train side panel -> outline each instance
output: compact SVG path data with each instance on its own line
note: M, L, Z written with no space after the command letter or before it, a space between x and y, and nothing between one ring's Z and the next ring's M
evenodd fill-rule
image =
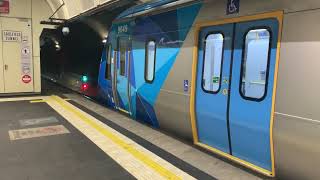
M281 52L278 82L274 132L275 132L275 151L277 172L280 177L286 177L292 179L316 179L320 177L320 173L317 169L320 165L320 145L319 141L320 135L320 98L319 94L320 88L320 73L319 69L320 65L319 57L320 41L320 23L319 25L320 10L311 10L313 11L299 12L285 14L284 19L283 36L281 46Z
M191 28L194 20L200 8L201 4L198 3L194 5L177 9L160 14L143 17L138 17L135 21L135 25L133 28L132 36L133 48L132 52L133 56L132 62L134 67L134 87L137 95L131 99L135 99L132 102L135 110L135 117L139 120L141 120L156 127L162 126L156 106L159 99L159 93L164 84L167 80L168 75L180 52L185 39ZM146 65L146 56L147 42L155 41L156 46L155 69L154 78L152 82L148 82L145 77ZM189 125L184 123L181 125ZM180 112L175 114L180 115Z
M319 122L320 116L317 108L320 102L317 93L320 89L318 85L320 75L316 75L318 64L317 52L319 49L319 23L315 23L320 16L318 10L311 10L320 6L320 1L309 0L307 3L301 1L293 3L289 1L263 1L254 3L248 1L241 1L241 8L239 16L256 14L278 10L284 10L284 17L283 38L281 44L281 51L275 115L274 126L275 156L276 176L286 178L306 177L313 178L320 176L314 168L320 165L315 162L320 162L319 160L314 160L320 150L316 142L320 135L319 126ZM194 44L194 31L191 29L161 91L155 107L161 128L163 128L182 137L190 139L192 135L189 112L189 100L190 94L184 92L184 80L191 82L192 51ZM235 15L225 16L225 3L220 1L215 1L211 3L207 1L207 5L203 5L196 19L196 23L226 19ZM295 77L296 71L301 74ZM308 91L306 93L306 87L310 87Z
M100 65L99 70L98 80L98 84L99 98L109 107L114 107L114 103L112 89L112 84L111 77L109 80L106 76L106 74L107 68L106 70L107 64L107 58L113 58L113 55L108 55L108 53L112 53L112 51L108 51L108 48L111 48L110 44L107 44L104 48L102 53ZM110 60L111 62L111 59ZM110 65L111 67L111 64Z
M242 0L239 14L226 16L226 2L209 0L203 5L198 4L193 7L196 13L192 13L185 9L180 19L176 16L172 16L170 21L177 21L173 23L176 28L165 26L153 18L161 19L161 15L167 22L171 11L145 17L139 17L133 27L135 32L132 36L133 43L134 83L133 91L136 92L133 103L134 109L133 118L141 119L145 122L168 131L189 140L193 140L190 112L190 88L192 75L193 49L196 45L195 38L195 28L190 26L204 22L212 22L231 18L258 14L280 10L284 10L284 17L281 44L277 92L275 108L273 132L275 157L276 176L280 178L306 178L313 179L320 176L319 172L314 168L320 166L318 156L320 149L317 142L320 136L320 113L318 109L320 100L317 92L320 90L318 68L319 67L318 54L320 48L319 39L320 26L318 22L320 11L315 9L320 8L320 1L315 0L297 1L293 2L288 0L274 1L262 1ZM145 64L145 44L148 39L156 40L157 44L155 83L146 83L144 78ZM180 22L189 20L185 13L193 15L196 21L189 22L188 28L182 29L177 26ZM116 43L115 37L112 42ZM107 94L113 95L109 91Z
M164 83L160 91L156 102L154 106L159 123L160 127L168 131L185 139L192 141L192 134L190 120L190 111L189 107L190 91L191 76L192 66L192 61L194 42L194 27L189 27L188 31L182 32L180 33L186 33L185 38L180 40L182 40L181 47L176 57L175 61L172 65ZM202 4L196 4L184 10L182 15L179 21L190 21L190 26L193 25L193 20L198 14L199 9L202 7ZM173 39L171 42L179 42ZM170 43L169 39L164 43Z
M171 70L160 92L159 97L156 102L155 107L158 119L161 127L181 137L191 139L192 135L190 121L190 86L187 92L185 92L184 88L186 80L190 85L191 81L192 59L194 43L194 32L192 28L188 34L178 55L177 54L177 59ZM286 12L291 12L311 9L313 7L320 7L320 1L308 0L308 3L302 2L297 2L293 3L289 1L263 1L252 3L252 0L245 0L241 2L240 14L226 16L226 3L223 1L205 1L200 10L195 20L195 23L208 22L240 16L250 15L279 10L283 10ZM177 126L182 128L176 129Z

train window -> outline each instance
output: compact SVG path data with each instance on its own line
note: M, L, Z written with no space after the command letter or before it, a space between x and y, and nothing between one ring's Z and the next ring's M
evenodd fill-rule
M154 80L155 69L156 53L156 43L153 39L152 41L148 41L148 43L146 45L146 53L145 70L145 80L150 83Z
M106 47L105 56L106 54L106 65L105 74L105 78L110 80L111 78L111 57L112 49L110 44L109 43Z
M121 39L120 37L119 41L119 45L120 59L120 74L121 76L125 76L125 67L126 57L127 45L127 41L125 39Z
M219 91L221 82L221 73L223 53L223 49L224 39L223 34L219 33L213 33L215 34L210 34L206 36L205 42L204 59L202 83L202 87L204 91L211 93L216 93Z
M244 98L254 100L259 100L263 99L266 93L267 83L268 66L270 46L270 42L271 36L269 30L265 29L255 29L249 31L246 35L244 51L241 70L241 76L240 93Z

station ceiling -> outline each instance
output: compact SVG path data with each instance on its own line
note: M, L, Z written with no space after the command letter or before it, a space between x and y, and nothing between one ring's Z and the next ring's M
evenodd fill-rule
M97 7L106 3L109 3L113 1L122 1L120 0L46 0L54 13L61 5L61 9L56 13L55 18L69 19L80 14L89 10L93 8ZM138 0L143 3L144 2L151 1L149 0Z

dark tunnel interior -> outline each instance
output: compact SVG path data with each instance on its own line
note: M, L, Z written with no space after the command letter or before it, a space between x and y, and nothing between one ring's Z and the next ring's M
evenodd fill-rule
M54 29L44 29L40 37L40 45L41 50L40 54L41 60L41 69L42 75L57 82L64 77L63 76L67 74L73 74L80 77L84 75L90 78L90 83L96 86L98 77L100 59L104 45L103 41L111 24L113 19L124 10L136 4L137 1L132 1L129 3L108 9L104 9L94 13L88 14L90 15L81 16ZM68 27L70 31L68 35L63 35L62 30L63 27Z

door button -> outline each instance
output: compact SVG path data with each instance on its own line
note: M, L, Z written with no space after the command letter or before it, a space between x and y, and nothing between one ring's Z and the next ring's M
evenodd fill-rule
M223 89L222 93L224 94L222 95L228 95L228 89Z
M223 78L223 83L228 84L229 84L229 79L227 78Z

